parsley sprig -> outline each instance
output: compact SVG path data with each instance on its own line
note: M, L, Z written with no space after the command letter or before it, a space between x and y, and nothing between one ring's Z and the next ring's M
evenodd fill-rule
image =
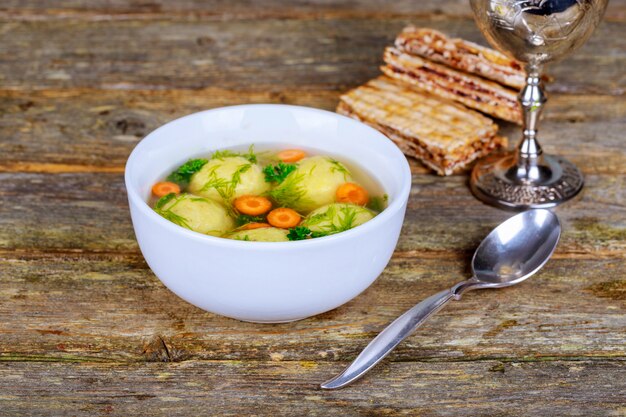
M328 234L321 232L313 232L308 228L304 226L296 226L295 228L291 228L288 232L287 237L290 241L305 240L310 238L314 238L326 236Z
M296 165L292 164L287 164L280 162L276 165L267 165L263 170L265 177L265 182L273 182L279 184L283 182L288 175L296 169Z
M168 176L166 180L174 182L180 185L187 185L190 180L192 175L199 171L209 160L203 159L191 159L177 169Z

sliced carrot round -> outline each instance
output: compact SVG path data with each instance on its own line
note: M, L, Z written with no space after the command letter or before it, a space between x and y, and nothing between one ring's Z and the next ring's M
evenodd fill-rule
M253 222L255 223L250 223L246 224L239 229L242 230L250 230L263 228L267 228L271 227L271 225L267 223L257 222Z
M273 210L268 214L267 219L270 225L280 228L289 228L297 226L301 222L301 217L295 210L288 208L278 208Z
M234 202L235 207L239 212L243 214L255 216L263 214L267 212L271 209L272 205L269 199L259 196L247 195L237 197Z
M165 181L167 182L158 182L152 186L152 193L157 197L162 197L168 194L172 193L179 194L181 191L180 186L175 183Z
M297 149L287 149L277 153L277 156L281 161L290 163L297 162L306 157L306 153L304 151Z
M347 182L338 187L336 191L336 198L337 202L344 203L349 203L359 205L366 205L369 200L369 196L367 191L362 187L358 185L353 183Z

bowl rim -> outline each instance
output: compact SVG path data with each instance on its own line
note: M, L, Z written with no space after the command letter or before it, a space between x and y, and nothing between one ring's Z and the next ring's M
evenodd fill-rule
M131 152L125 165L124 177L127 194L131 203L134 203L142 215L162 226L174 233L199 242L247 250L297 250L301 248L318 246L355 238L370 231L394 216L402 209L408 199L411 189L412 177L409 164L405 156L390 139L377 130L359 121L337 113L325 110L304 106L281 104L242 104L240 105L224 106L193 113L181 117L170 121L160 126L141 139ZM140 149L147 146L150 138L164 127L188 118L195 118L207 113L223 111L229 109L254 108L264 108L287 108L302 111L316 112L328 116L338 118L350 124L358 125L387 141L386 145L402 165L401 169L403 173L398 194L384 210L367 222L352 229L332 235L311 239L283 242L249 242L202 234L177 225L157 214L139 194L138 190L133 187L130 176Z

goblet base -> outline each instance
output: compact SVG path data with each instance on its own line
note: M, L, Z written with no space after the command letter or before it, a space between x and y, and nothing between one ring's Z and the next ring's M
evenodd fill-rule
M541 163L541 175L531 181L522 177L517 166L517 156L515 152L505 154L496 154L479 161L472 171L470 187L476 197L488 204L507 209L516 210L523 210L533 208L548 208L556 206L576 196L582 188L584 183L582 174L575 165L563 158L556 156L543 155Z

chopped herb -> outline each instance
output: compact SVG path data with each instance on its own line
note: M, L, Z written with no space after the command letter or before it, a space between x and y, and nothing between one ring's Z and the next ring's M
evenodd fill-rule
M380 196L371 197L369 202L366 207L374 211L379 213L383 211L387 206L388 200L388 195L384 194L382 197Z
M211 157L212 161L214 159L218 159L222 160L229 157L234 157L239 156L239 154L229 150L218 150L213 153Z
M288 235L287 233L287 238L291 241L304 240L310 237L311 233L311 230L306 227L302 226L297 226L294 228L290 229Z
M288 175L296 169L296 165L292 164L287 164L280 162L276 165L268 165L262 170L265 175L265 182L274 182L279 184L283 182Z
M308 199L304 200L307 192L301 183L305 178L307 174L303 173L293 172L285 178L283 182L280 185L269 192L269 196L276 202L279 207L288 207L296 209L300 205L304 203L308 203Z
M184 227L188 229L191 229L187 219L183 217L168 210L166 211L157 210L158 215L159 214L166 219L182 227Z
M199 171L209 160L203 159L193 159L188 161L173 172L167 177L168 180L176 183L180 185L184 185L188 184L190 180L192 175Z
M338 172L344 175L344 179L348 180L347 179L350 175L350 173L346 167L340 162L332 158L328 157L327 160L333 165L331 168L331 172Z
M261 216L253 216L242 214L241 214L237 216L236 221L237 227L242 226L246 224L253 223L258 223L265 222L265 218Z
M172 209L182 201L185 197L185 195L179 196L168 209L162 209L166 204L175 198L177 194L171 193L158 200L156 204L154 209L156 213L160 215L166 219L182 227L186 228L191 229L187 219L173 212Z
M160 209L177 195L174 193L170 193L160 198L155 204L155 209Z
M248 152L243 154L241 154L241 156L247 159L248 159L248 161L254 164L255 163L257 163L257 157L254 151L254 146L252 143L249 147Z
M251 162L246 164L243 164L238 167L231 177L230 181L224 178L218 177L216 171L220 165L214 165L208 173L209 180L203 185L200 191L202 192L207 191L210 189L215 189L222 198L226 201L231 200L234 195L236 187L241 183L241 174L246 173L252 166Z
M339 233L355 227L354 223L360 210L364 210L363 208L350 205L340 206L332 204L327 207L326 211L312 215L305 220L306 226L320 229L317 233L324 235L329 235Z
M242 157L246 159L252 163L257 163L257 156L254 151L254 145L251 145L246 153L239 152L235 152L230 150L220 150L216 151L212 154L211 159L218 159L222 160L229 157L234 157L238 156Z
M309 228L302 226L297 226L294 228L289 229L287 236L290 241L305 240L309 238L314 238L326 236L328 234L321 232L312 232Z

